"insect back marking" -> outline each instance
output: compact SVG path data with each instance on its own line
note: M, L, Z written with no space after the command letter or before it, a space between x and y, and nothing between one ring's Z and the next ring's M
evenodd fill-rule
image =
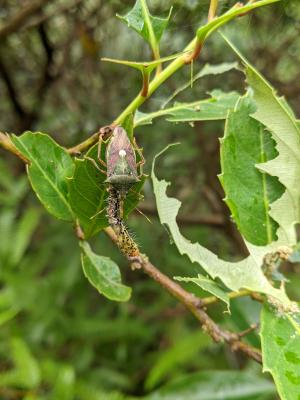
M127 133L122 127L118 126L114 130L106 149L107 178L105 182L109 184L108 189L109 194L108 198L107 215L110 224L117 236L117 244L121 251L127 256L131 258L137 258L141 256L137 245L129 233L127 228L123 221L123 204L128 192L133 185L140 181L138 176L135 150L128 137Z
M116 127L114 130L106 149L107 177L106 182L110 183L118 189L127 193L131 186L132 186L139 181L137 170L136 158L135 151L129 139L125 130L121 127Z

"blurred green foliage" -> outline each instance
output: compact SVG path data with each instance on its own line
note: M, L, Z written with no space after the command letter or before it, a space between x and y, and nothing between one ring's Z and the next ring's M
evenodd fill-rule
M118 400L142 396L175 378L181 382L150 395L149 399L206 400L196 393L204 393L207 379L212 390L207 399L241 400L276 399L272 384L261 374L258 366L220 345L212 346L208 336L198 331L198 324L166 293L140 273L129 271L125 261L102 233L94 239L93 246L99 253L112 258L120 266L124 283L134 287L130 303L118 304L102 298L83 276L80 265L78 244L73 236L71 227L46 215L29 189L22 165L1 150L0 169L0 399L47 400ZM57 0L48 3L41 12L36 14L19 30L0 43L0 102L1 130L18 133L28 129L47 132L63 145L72 145L87 137L101 126L112 121L140 89L140 76L129 69L100 62L100 56L137 60L150 59L150 51L143 41L116 18L115 13L125 15L132 5L133 1L109 1L93 0L77 1ZM159 163L165 178L173 182L172 191L184 203L178 219L184 236L198 241L226 259L240 259L246 252L222 200L223 194L216 177L219 170L218 137L222 136L223 122L197 122L194 126L172 124L157 120L153 125L137 127L136 133L139 144L144 147L148 172L154 155L168 143L182 141L181 147ZM287 0L235 21L226 28L226 33L293 105L299 116L300 110L299 47L300 5L298 0ZM180 257L156 217L150 184L146 182L141 209L153 219L150 225L138 212L130 218L129 223L144 251L168 275L197 275L196 267L185 258ZM167 15L170 5L174 6L169 26L162 40L161 56L179 52L206 18L209 1L180 0L164 2L153 0L148 2L154 15ZM232 318L225 313L225 306L217 304L211 308L211 315L222 325L242 330L259 320L260 305L247 298L232 301ZM242 89L239 71L230 71L225 75L208 77L195 82L192 89L180 93L180 101L193 101L206 98L206 92L218 87L225 91ZM196 74L205 63L218 64L236 60L216 34L209 39L198 62L194 66ZM189 80L191 70L187 67L172 77L142 109L145 113L157 110L173 91ZM292 298L299 299L300 267L296 264L283 266L290 280L287 286ZM0 26L19 10L21 1L3 0L0 4ZM259 335L252 333L245 339L253 345L259 346ZM220 0L220 11L227 9L235 2ZM189 397L185 391L186 384L194 388L197 397ZM258 391L248 391L250 378ZM194 381L193 375L196 371L202 375ZM202 294L201 289L194 286L193 291Z

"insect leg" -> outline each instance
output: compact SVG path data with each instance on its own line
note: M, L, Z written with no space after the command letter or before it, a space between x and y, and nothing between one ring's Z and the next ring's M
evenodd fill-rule
M107 164L102 160L101 155L102 144L104 140L103 139L103 134L100 134L99 136L98 147L98 151L97 156L100 163L106 168L107 166Z
M143 169L142 167L145 163L145 159L142 153L142 148L139 148L137 145L135 138L133 140L133 146L137 153L140 157L140 161L137 162L136 166L140 168L140 173L138 177L139 178L141 178L143 175Z
M85 159L93 163L94 167L102 173L102 174L107 175L107 172L99 167L95 160L93 158L86 156L84 156L84 160Z

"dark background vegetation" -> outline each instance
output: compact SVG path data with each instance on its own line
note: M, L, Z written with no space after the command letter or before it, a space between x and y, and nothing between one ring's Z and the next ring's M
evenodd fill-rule
M231 353L224 345L213 345L205 334L199 331L198 323L163 290L141 273L130 271L126 262L102 233L92 243L100 254L110 256L121 268L124 282L133 287L132 299L127 304L118 304L101 297L82 275L77 242L71 227L46 215L31 191L21 162L0 150L0 399L73 399L73 389L84 400L108 399L111 391L115 399L122 397L117 392L133 395L141 395L173 378L195 371L245 369L259 372L259 366L239 355ZM133 1L59 0L46 2L42 8L0 41L0 130L19 134L26 130L48 132L62 145L70 146L79 142L115 118L140 89L140 75L135 71L121 66L99 62L102 56L145 61L150 58L150 51L141 38L115 17L116 13L125 14L133 5ZM168 143L180 141L182 146L170 151L169 157L159 163L159 174L172 182L172 193L183 202L178 222L184 234L213 250L226 259L239 259L247 253L224 203L222 190L216 176L219 172L219 139L223 131L223 123L173 124L157 120L152 125L136 129L137 142L144 148L148 173L154 155ZM289 101L299 117L300 111L300 2L291 0L272 5L231 23L226 32L243 52ZM157 219L151 186L147 181L145 188L145 199L139 208L152 219L152 225L137 212L127 221L143 250L163 272L170 276L178 275L195 276L198 269L184 257L179 256ZM192 0L158 1L148 1L153 15L166 15L170 6L174 6L171 22L162 42L162 56L178 52L192 38L196 28L206 19L209 2ZM220 323L239 331L258 319L259 306L247 298L232 301L232 317L225 313L222 305L211 306L210 313ZM16 377L6 378L19 345L26 359L28 350L41 365L43 380L37 391L15 383ZM182 93L178 100L191 101L204 98L207 92L215 88L243 91L245 84L239 71L216 77L210 76L197 82L192 89ZM200 59L194 64L195 73L207 62L215 64L235 59L217 33L207 43ZM189 80L190 70L187 66L170 79L142 108L144 112L158 109L164 100L181 84ZM20 11L20 7L34 1L0 0L0 29ZM296 288L300 281L298 267L285 267L293 282L287 286L293 298L297 298ZM233 5L233 1L220 0L220 11ZM248 340L259 347L259 336L253 333ZM23 365L24 373L30 369Z

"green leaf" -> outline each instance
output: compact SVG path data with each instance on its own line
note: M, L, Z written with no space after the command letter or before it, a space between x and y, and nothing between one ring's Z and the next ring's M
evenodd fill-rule
M300 323L300 315L296 316L289 314L285 314L273 309L269 306L265 305L262 311L261 320L261 332L260 332L262 344L263 364L263 370L271 373L274 378L281 400L296 400L300 399Z
M197 37L199 42L202 43L216 30L234 18L240 15L251 11L256 8L271 4L282 0L262 0L249 4L249 3L241 7L238 3L235 5L225 13L219 17L215 18L207 24L201 27L197 31Z
M126 131L128 136L130 140L133 140L134 134L133 130L134 126L134 114L132 113L130 113L124 120L122 124L122 126L125 130Z
M190 103L175 103L174 107L167 108L154 112L146 114L140 112L136 114L135 122L135 126L151 124L153 119L164 116L168 116L167 121L174 122L189 122L207 120L222 120L226 118L229 110L234 107L240 95L236 92L224 93L218 90L211 91L211 96L209 99L197 101Z
M202 332L196 332L183 337L183 338L178 340L169 348L164 352L160 352L158 358L150 370L145 383L145 387L147 390L151 390L175 369L176 369L180 366L189 365L195 358L195 357L200 350L207 347L211 344L211 340L209 336Z
M279 225L269 216L270 204L280 197L284 190L278 179L260 171L256 168L256 164L265 162L272 159L277 155L271 135L262 124L250 116L255 110L255 104L249 94L239 99L234 110L229 112L226 124L224 137L221 141L221 166L222 172L220 179L226 195L225 200L241 233L248 242L257 245L266 245L276 240L276 231Z
M93 252L87 242L82 242L80 245L82 249L82 254L81 258L82 262L82 266L84 274L92 285L97 289L99 293L111 300L118 301L128 301L131 295L131 288L124 286L121 282L121 277L119 268L110 258L98 255Z
M1 309L0 314L0 327L6 323L7 322L13 319L13 318L21 311L16 308L10 308L10 309L2 311Z
M27 168L27 172L33 189L41 202L49 213L60 219L68 221L73 220L73 213L68 201L68 191L67 178L72 177L74 166L72 159L68 153L46 134L40 133L25 132L23 135L19 136L12 135L11 139L19 151L31 162Z
M66 400L74 400L75 384L75 375L74 368L68 365L63 365L58 368L52 395L53 399Z
M0 373L0 387L14 386L29 389L33 389L40 385L41 376L39 366L36 360L32 355L26 343L20 338L13 338L11 342L11 349L12 353L11 357L14 364L14 368L8 371Z
M229 311L230 305L230 300L227 292L226 292L214 281L209 278L204 276L200 274L199 273L197 277L174 277L175 280L180 281L187 282L191 282L202 288L203 290L208 292L212 294L218 298L222 301L226 303L228 311Z
M164 18L153 16L150 14L145 0L137 0L134 6L125 16L117 15L120 20L126 23L131 28L136 31L139 35L153 46L153 40L158 44L161 39L163 33L167 26L172 12L172 7L170 10L168 16Z
M294 225L300 221L300 187L299 183L300 179L300 128L290 108L284 99L277 96L275 91L272 87L265 79L241 54L228 39L224 38L228 44L244 63L246 68L247 81L254 92L254 98L257 108L251 116L267 127L276 143L277 157L269 161L256 165L260 170L272 176L276 176L286 189L282 196L271 204L270 216L279 224L279 228L277 232L279 244L295 245L296 237Z
M208 75L218 75L230 71L234 69L239 69L238 64L237 62L228 63L227 62L216 65L212 65L208 63L204 65L205 66L186 83L175 90L173 94L169 97L167 99L160 108L165 108L166 105L180 93L186 89L191 88L194 83L195 82L201 78Z
M105 181L106 175L101 173L89 159L75 159L75 169L74 176L69 181L69 202L84 232L86 238L93 236L101 230L109 225L106 214L107 198L107 193ZM140 199L140 192L146 179L144 174L140 181L132 187L127 196L124 203L124 218L126 219L131 211L135 209ZM86 156L93 159L98 163L98 143L87 152ZM106 144L103 143L101 149L101 158L105 160L105 154ZM103 168L100 163L99 166Z
M16 231L14 238L14 242L13 249L10 256L10 263L15 266L20 262L31 240L33 234L38 225L40 218L40 210L32 207L26 209L24 213L20 219L17 226Z
M214 280L217 276L230 290L237 291L243 288L267 294L273 296L286 305L290 305L290 302L283 290L274 288L268 281L261 270L262 260L257 261L255 257L250 256L242 261L236 262L229 262L219 259L214 253L197 243L192 243L183 236L180 232L177 224L176 219L181 203L177 199L166 196L166 191L170 183L163 180L158 180L154 172L156 160L169 146L154 158L151 174L160 222L167 227L172 239L181 255L186 254L192 262L197 262Z
M146 397L146 400L223 400L251 400L266 399L268 396L276 393L275 389L272 383L267 380L246 372L234 371L205 371L183 376L170 383Z

